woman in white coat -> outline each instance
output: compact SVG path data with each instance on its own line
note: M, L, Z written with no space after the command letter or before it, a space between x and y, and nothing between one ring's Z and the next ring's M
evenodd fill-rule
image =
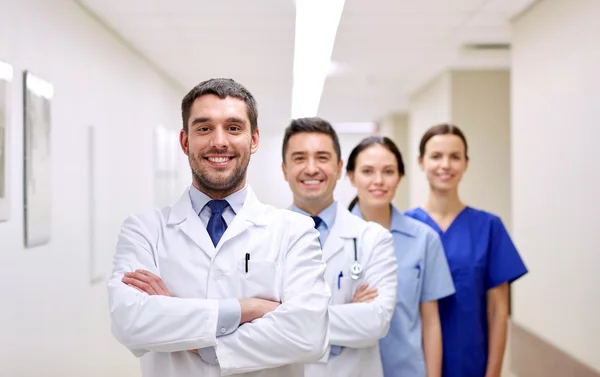
M146 377L201 377L240 374L254 377L303 376L304 363L320 359L327 347L329 290L323 276L325 269L316 233L309 218L261 204L245 181L250 155L258 149L256 103L248 91L232 80L214 79L200 84L184 97L182 108L184 126L180 138L182 148L189 159L194 183L174 206L129 216L124 222L119 236L112 274L108 283L109 302L114 336L136 356L141 357L142 375Z
M329 338L329 349L319 362L306 364L305 377L383 377L378 341L387 334L395 305L397 284L396 271L397 267L391 233L378 224L367 222L353 215L343 206L334 201L333 193L342 168L338 137L329 123L319 118L304 118L292 121L285 133L283 145L283 173L293 193L294 201L292 210L312 217L320 234L324 260L327 265L325 276L331 290Z

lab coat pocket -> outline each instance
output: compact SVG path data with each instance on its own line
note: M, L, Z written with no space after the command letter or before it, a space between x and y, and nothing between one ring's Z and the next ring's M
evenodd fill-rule
M280 302L279 275L279 266L277 262L269 261L253 261L251 260L247 262L248 269L246 269L246 261L240 261L238 267L239 298L260 298Z
M342 304L351 303L353 299L353 280L348 277L344 276L338 276L335 285L332 290L332 298L331 300L332 304Z

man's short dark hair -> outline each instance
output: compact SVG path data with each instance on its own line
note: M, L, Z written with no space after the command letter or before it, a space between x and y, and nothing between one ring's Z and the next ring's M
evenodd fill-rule
M288 146L289 140L293 135L301 133L319 133L327 135L332 139L333 146L337 156L338 162L341 161L341 149L338 136L335 130L329 122L319 117L308 117L304 118L300 118L292 120L289 126L286 128L283 140L282 153L283 162L285 163L285 158Z
M250 122L252 134L257 128L258 111L256 101L250 92L242 85L232 79L224 78L214 78L202 82L193 88L183 99L181 105L181 111L183 124L183 128L186 134L188 133L188 123L192 105L196 99L202 96L211 94L217 96L221 99L228 97L236 98L242 100L246 103L248 116Z

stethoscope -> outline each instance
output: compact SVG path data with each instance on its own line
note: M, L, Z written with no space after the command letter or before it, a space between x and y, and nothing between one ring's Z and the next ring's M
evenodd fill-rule
M350 275L351 279L356 280L357 280L361 277L363 272L363 268L361 264L360 264L358 260L357 243L357 239L353 237L354 249L354 261L352 265L350 267Z

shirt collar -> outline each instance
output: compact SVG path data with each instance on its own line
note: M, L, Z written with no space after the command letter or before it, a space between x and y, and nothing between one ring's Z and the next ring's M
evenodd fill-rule
M317 216L320 217L323 222L329 230L333 227L335 221L337 210L337 203L335 200L333 203L318 214ZM303 214L307 216L311 216L310 214L299 208L294 204L292 206L292 210L299 213Z
M229 204L231 208L236 215L240 212L247 196L248 187L247 183L243 188L239 190L224 198ZM212 200L209 196L199 190L192 184L189 193L192 204L195 213L199 214L208 202Z
M395 206L390 204L391 208L391 217L390 232L396 232L401 233L413 237L417 235L415 227L410 222L407 217L400 212ZM363 219L364 219L360 209L358 202L352 209L351 213Z

